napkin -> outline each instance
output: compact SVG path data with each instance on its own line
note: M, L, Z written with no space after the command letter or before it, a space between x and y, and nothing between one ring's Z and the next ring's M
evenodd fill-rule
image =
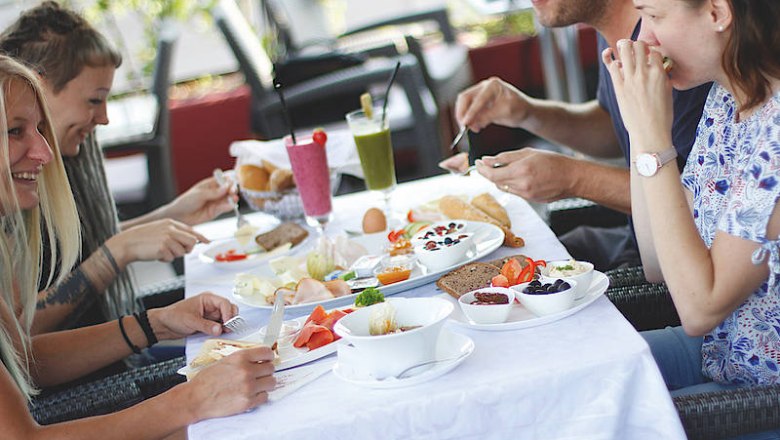
M247 140L233 142L230 146L230 155L237 158L236 167L244 164L248 164L260 166L263 159L278 167L290 169L290 165L283 139L275 139L270 141ZM327 130L328 139L326 144L329 167L340 173L344 173L363 178L363 174L353 136L348 128L336 128Z
M335 359L329 358L324 360L307 365L290 369L275 373L274 376L277 380L277 384L275 389L269 393L269 401L273 402L278 401L305 385L313 381L332 369Z

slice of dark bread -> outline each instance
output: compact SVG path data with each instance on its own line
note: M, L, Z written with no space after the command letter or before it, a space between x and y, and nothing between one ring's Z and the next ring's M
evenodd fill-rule
M462 295L468 292L489 286L492 278L500 273L499 268L491 264L478 262L474 262L462 266L440 277L436 284L440 289L446 292L455 298L459 298Z
M296 223L290 222L284 222L276 228L263 234L258 235L255 240L260 247L267 251L269 251L289 242L294 246L303 241L308 235L308 231Z
M523 268L527 265L526 256L522 254L516 254L483 263L482 262L468 263L440 277L436 284L440 289L457 298L468 292L490 286L493 277L500 274L500 268L511 258L516 258Z

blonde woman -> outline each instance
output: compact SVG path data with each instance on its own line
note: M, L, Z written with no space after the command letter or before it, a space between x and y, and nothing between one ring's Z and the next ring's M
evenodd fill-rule
M0 35L0 51L28 65L38 73L49 107L60 150L81 219L83 261L61 282L53 286L42 285L33 329L34 333L77 327L106 321L135 310L135 290L127 270L129 264L136 261L170 261L189 252L198 241L209 242L191 227L230 210L228 185L221 186L211 177L201 181L173 201L146 215L119 223L114 201L108 188L103 163L102 152L94 137L94 127L110 123L106 111L106 102L112 86L114 74L122 61L121 55L93 26L77 13L53 1L46 1L26 11Z
M239 352L204 370L195 379L126 410L109 415L42 427L37 425L28 412L27 403L38 387L52 386L72 380L119 359L149 344L149 338L171 339L202 331L214 335L221 334L221 326L217 321L235 316L235 306L212 294L203 294L168 307L150 311L146 323L125 315L116 321L74 330L30 336L30 328L36 300L36 288L40 277L50 277L49 273L40 274L40 256L49 253L66 270L72 266L78 255L79 222L40 86L34 74L10 58L0 56L0 220L3 232L0 238L0 423L3 427L3 438L18 439L81 438L126 438L130 439L161 438L200 419L229 415L258 406L267 400L267 392L274 387L272 352L267 346ZM43 252L41 228L49 243L59 243Z

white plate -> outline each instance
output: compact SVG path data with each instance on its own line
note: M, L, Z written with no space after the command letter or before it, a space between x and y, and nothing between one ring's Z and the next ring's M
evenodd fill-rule
M440 334L436 349L436 359L443 359L460 357L451 361L435 364L430 368L410 377L400 379L390 378L382 380L375 379L367 373L359 371L347 364L341 364L338 360L333 367L334 375L347 382L360 386L378 389L385 389L398 388L416 385L441 376L455 368L471 355L475 347L473 340L467 336L445 329Z
M387 297L428 283L435 280L441 275L469 262L475 261L488 255L503 244L504 234L500 228L487 223L458 221L468 224L469 231L474 234L472 238L473 248L468 251L465 260L451 266L438 271L432 272L420 264L415 265L410 278L407 280L385 286L378 286L379 290ZM363 246L371 253L380 254L389 243L387 239L387 232L368 234L351 238L351 240ZM314 302L286 306L286 310L311 310L317 305L322 305L325 309L351 304L356 294L352 294L341 297ZM232 293L232 297L236 302L253 307L271 309L273 305L261 304L264 299L259 297L243 297ZM274 275L269 266L265 263L262 268L252 271L255 275L270 277Z
M256 267L269 259L279 257L292 252L300 248L308 240L311 235L311 231L309 231L309 235L300 243L286 250L273 250L269 252L263 252L251 254L244 259L233 261L216 261L216 255L220 253L224 253L232 249L242 252L261 249L254 242L252 238L247 246L241 246L235 238L230 238L212 242L200 252L199 257L201 261L221 269L236 271L242 271L251 269Z
M585 296L576 300L571 308L558 313L538 317L516 302L506 322L497 324L475 324L468 319L460 308L456 299L446 293L438 296L446 299L454 304L455 308L449 318L452 323L475 330L496 331L512 330L532 327L545 324L559 320L573 314L586 307L601 296L608 289L609 281L606 275L598 271L594 271L591 283Z
M308 348L296 348L291 345L282 347L279 352L280 359L274 370L281 371L299 366L322 358L336 352L339 340L337 340L331 343L313 350L308 350ZM262 343L265 335L265 327L263 327L255 333L237 339L242 341ZM191 371L188 365L177 370L177 374L186 375ZM293 320L299 322L302 329L304 323L309 315L306 315ZM328 313L333 310L327 310Z

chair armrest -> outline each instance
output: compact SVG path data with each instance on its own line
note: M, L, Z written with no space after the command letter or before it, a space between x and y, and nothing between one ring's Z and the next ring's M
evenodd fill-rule
M549 223L550 227L557 235L561 235L580 225L584 225L606 227L613 227L627 224L628 219L626 215L617 211L602 206L588 200L577 198L571 198L567 199L562 199L548 204Z
M605 274L609 280L609 288L615 288L639 285L648 283L645 277L643 267L641 266L632 266L630 267L623 267L610 270L605 272Z
M62 390L49 393L45 392L33 399L30 405L30 411L39 424L48 424L87 417L112 413L127 408L144 400L155 396L186 380L185 377L175 372L187 363L184 357L174 359L149 365Z
M606 295L615 306L634 327L639 331L663 328L667 326L680 326L680 320L667 288L665 284L648 284L610 288L606 291Z
M141 287L136 296L137 301L142 307L145 310L167 306L184 298L185 277L182 275L167 280L147 285Z
M358 28L352 29L344 33L339 37L352 35L386 26L400 25L426 21L432 21L436 22L446 42L451 43L455 42L455 34L449 18L448 13L446 8L439 8L430 10L396 17L372 23Z
M737 435L763 431L780 428L780 385L758 387L750 387L675 397L673 400L689 439L710 439L729 438Z

